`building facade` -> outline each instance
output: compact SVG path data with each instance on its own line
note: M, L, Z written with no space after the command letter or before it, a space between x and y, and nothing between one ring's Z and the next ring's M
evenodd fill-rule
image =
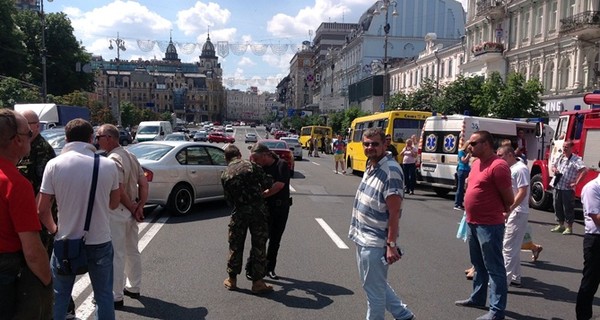
M91 64L95 77L98 99L111 107L115 116L123 102L127 101L139 108L146 108L158 113L175 113L178 118L187 122L222 121L225 116L226 97L222 81L222 70L209 35L202 48L202 52L197 63L182 63L178 56L176 49L171 39L162 60L105 60L101 57L94 57Z
M237 120L261 122L266 119L268 115L274 112L277 113L282 105L281 103L276 101L276 95L268 93L258 93L257 87L251 87L248 91L234 90L226 90L227 99L226 116L226 120L233 121Z

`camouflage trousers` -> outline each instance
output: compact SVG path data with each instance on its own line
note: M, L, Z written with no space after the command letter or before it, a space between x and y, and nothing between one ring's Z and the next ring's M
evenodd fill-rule
M235 276L241 273L243 264L243 254L247 231L250 230L251 238L251 247L249 259L250 263L250 274L253 280L258 280L263 278L266 273L266 243L268 239L268 229L267 214L262 211L252 207L252 212L239 212L234 211L229 224L229 256L227 264L227 273L231 276Z

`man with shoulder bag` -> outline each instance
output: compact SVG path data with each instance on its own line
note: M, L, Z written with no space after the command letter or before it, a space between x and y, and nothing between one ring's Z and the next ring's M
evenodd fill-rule
M97 308L96 315L98 319L115 319L112 290L113 284L113 250L109 222L110 210L117 208L120 200L118 175L117 168L113 161L96 155L96 149L92 144L93 129L90 123L82 119L74 119L66 125L65 130L67 143L59 156L49 161L43 176L38 206L41 221L51 233L56 234L51 264L55 297L53 319L65 319L71 293L77 274L89 272ZM51 205L54 199L59 207L57 225L52 218ZM80 268L76 264L82 260L88 262ZM80 173L75 177L72 172Z

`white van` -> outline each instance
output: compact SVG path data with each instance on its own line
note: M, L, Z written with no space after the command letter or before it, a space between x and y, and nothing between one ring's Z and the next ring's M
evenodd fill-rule
M172 127L170 122L166 121L142 121L138 126L135 139L138 142L150 141L155 140L164 140L165 136L173 132Z
M436 194L442 196L448 194L451 190L455 190L455 176L458 163L458 151L463 144L474 132L482 130L489 131L493 136L497 148L503 139L510 139L516 147L517 141L517 131L522 128L525 133L528 163L534 160L543 158L545 150L549 147L552 133L548 132L538 132L542 126L538 126L534 121L529 122L523 121L476 117L461 115L452 115L448 116L433 116L426 119L421 135L419 146L420 164L417 176L417 184L432 187ZM543 126L543 131L552 131L549 126Z

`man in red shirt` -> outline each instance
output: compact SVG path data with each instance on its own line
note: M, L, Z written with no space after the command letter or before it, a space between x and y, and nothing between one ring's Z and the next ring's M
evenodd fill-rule
M42 244L39 234L41 227L38 217L33 188L27 179L21 175L16 166L20 159L29 153L31 140L33 133L30 129L27 120L23 116L8 109L0 109L0 276L3 280L0 284L0 317L8 319L18 318L29 319L51 319L52 293L51 276L48 256Z
M510 169L505 161L501 159L495 154L494 141L492 135L486 131L476 131L470 138L473 157L478 158L473 163L469 176L464 202L467 218L469 247L471 262L475 268L476 274L473 280L473 291L468 299L456 301L455 304L460 306L481 308L485 307L486 303L488 281L490 286L490 304L488 313L476 319L479 320L497 320L504 319L507 299L507 289L506 272L502 253L503 243L505 216L514 200L514 195L512 189Z

